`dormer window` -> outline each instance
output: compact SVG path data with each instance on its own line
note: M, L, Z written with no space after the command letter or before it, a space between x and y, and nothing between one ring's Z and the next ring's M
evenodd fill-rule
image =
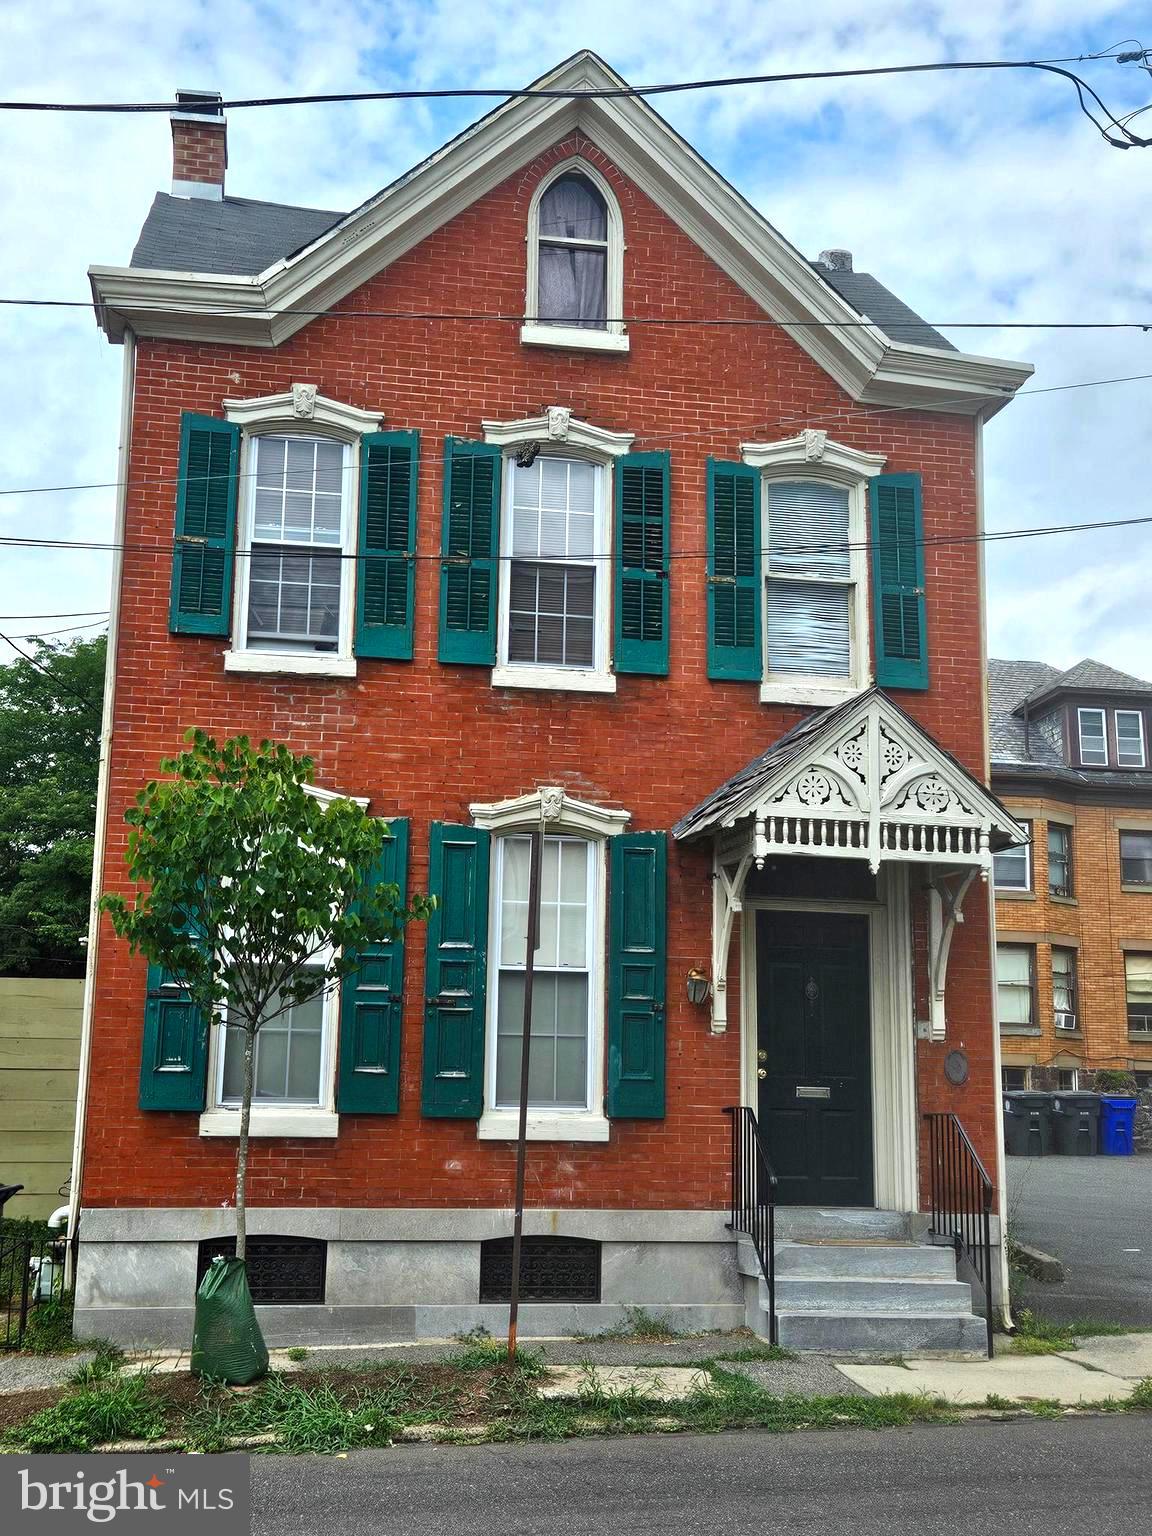
M578 159L557 167L537 189L529 211L526 316L520 339L529 344L627 352L628 344L621 318L623 303L623 239L620 212L608 183L593 167Z
M1107 767L1108 761L1105 712L1101 709L1080 708L1077 712L1078 716L1080 758L1082 765Z
M1146 759L1143 716L1140 711L1131 710L1117 710L1115 718L1117 757L1117 766L1143 768L1146 764Z

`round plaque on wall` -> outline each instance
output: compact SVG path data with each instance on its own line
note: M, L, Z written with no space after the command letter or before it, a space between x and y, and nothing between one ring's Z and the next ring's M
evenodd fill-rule
M953 1050L945 1057L944 1070L948 1081L954 1085L962 1085L968 1080L969 1072L968 1058L964 1052L959 1050Z

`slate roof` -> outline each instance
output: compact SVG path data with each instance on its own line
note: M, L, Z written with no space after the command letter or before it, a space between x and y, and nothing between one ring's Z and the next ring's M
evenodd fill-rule
M226 196L221 200L176 197L157 192L129 263L134 268L253 277L277 262L295 254L346 217L345 213ZM812 268L862 316L872 321L892 340L944 350L956 348L869 274L831 269L816 261Z
M1152 697L1152 683L1086 658L1066 671L1042 662L993 659L988 660L990 743L993 772L1022 772L1082 786L1150 789L1148 772L1076 768L1069 765L1048 734L1036 725L1044 716L1043 701L1064 690L1141 693ZM1026 700L1042 708L1033 718L1026 740L1023 716L1017 712Z

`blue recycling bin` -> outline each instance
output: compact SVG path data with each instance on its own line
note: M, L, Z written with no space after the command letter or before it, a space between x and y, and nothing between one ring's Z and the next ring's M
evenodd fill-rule
M1132 1155L1134 1150L1134 1120L1138 1099L1114 1096L1105 1096L1101 1098L1100 1115L1099 1150L1102 1155L1121 1156Z

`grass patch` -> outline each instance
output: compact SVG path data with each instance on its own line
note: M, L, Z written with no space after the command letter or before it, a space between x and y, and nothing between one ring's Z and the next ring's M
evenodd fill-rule
M94 1359L81 1365L68 1377L69 1385L87 1387L108 1380L119 1370L125 1359L124 1353L120 1347L108 1341L101 1340L96 1343L96 1355Z
M287 1359L295 1363L300 1363L307 1359L309 1352L307 1348L298 1346L289 1348L286 1352Z
M716 1361L736 1363L753 1362L793 1361L799 1358L795 1353L775 1344L766 1344L761 1346L751 1346L721 1353L713 1357Z
M545 1361L540 1353L518 1345L515 1356L510 1358L506 1342L495 1338L481 1327L467 1333L454 1335L461 1347L450 1355L448 1363L464 1370L491 1370L507 1368L529 1376L538 1376L545 1370Z
M1043 1318L1030 1309L1024 1307L1016 1315L1016 1332L1011 1347L1013 1353L1027 1355L1045 1355L1076 1350L1079 1339L1123 1335L1134 1330L1122 1325L1087 1319L1059 1322Z
M1145 1377L1138 1382L1128 1400L1129 1406L1137 1408L1152 1409L1152 1377Z
M54 1405L36 1413L15 1430L8 1432L5 1439L31 1452L86 1452L98 1444L121 1439L159 1439L164 1433L167 1421L163 1405L152 1392L147 1378L136 1375L99 1385L83 1387Z
M576 1339L590 1342L594 1340L623 1340L657 1342L667 1342L686 1337L673 1327L665 1316L650 1312L641 1306L626 1307L624 1319L617 1324L593 1334L572 1335Z

